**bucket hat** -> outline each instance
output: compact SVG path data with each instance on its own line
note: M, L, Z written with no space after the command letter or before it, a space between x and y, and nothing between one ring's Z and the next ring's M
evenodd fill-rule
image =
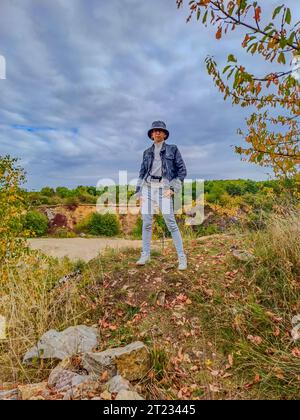
M148 131L148 136L151 140L152 139L151 136L153 130L155 129L159 129L165 132L166 136L166 137L165 141L169 136L169 131L167 130L166 125L163 121L154 121L152 124L151 130L150 128Z

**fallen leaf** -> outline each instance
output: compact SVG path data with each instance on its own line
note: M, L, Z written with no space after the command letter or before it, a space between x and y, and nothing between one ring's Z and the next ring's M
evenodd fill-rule
M263 339L259 336L248 335L247 338L249 341L255 345L260 345L263 341Z

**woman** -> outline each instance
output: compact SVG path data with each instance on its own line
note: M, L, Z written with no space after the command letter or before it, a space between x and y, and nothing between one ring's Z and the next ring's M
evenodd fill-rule
M169 138L169 133L163 121L154 121L151 128L148 132L148 137L155 143L149 148L144 151L139 177L135 194L141 201L141 210L143 222L142 234L143 246L140 259L135 263L138 265L143 265L150 260L150 250L152 231L152 222L156 204L160 208L166 224L171 234L177 252L179 265L177 269L182 270L187 269L187 259L183 247L182 237L174 215L173 195L181 190L182 185L187 173L185 164L177 146L173 144L167 144L165 141Z

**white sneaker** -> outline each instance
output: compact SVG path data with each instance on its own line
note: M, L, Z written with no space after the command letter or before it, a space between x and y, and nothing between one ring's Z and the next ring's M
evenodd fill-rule
M146 262L150 262L150 255L144 254L142 253L140 258L136 263L136 265L145 265Z
M179 263L178 268L180 270L186 270L187 268L187 259L185 255L184 256L180 256L178 259Z

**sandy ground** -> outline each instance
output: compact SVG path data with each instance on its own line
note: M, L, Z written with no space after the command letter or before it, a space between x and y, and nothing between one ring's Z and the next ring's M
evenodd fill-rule
M34 249L38 249L50 256L63 258L61 257L67 256L73 260L81 259L88 262L90 259L94 258L103 250L107 247L118 249L125 247L131 247L141 249L142 245L142 240L130 240L118 238L44 238L34 238L28 240L30 247ZM160 241L152 241L152 249L161 249Z

